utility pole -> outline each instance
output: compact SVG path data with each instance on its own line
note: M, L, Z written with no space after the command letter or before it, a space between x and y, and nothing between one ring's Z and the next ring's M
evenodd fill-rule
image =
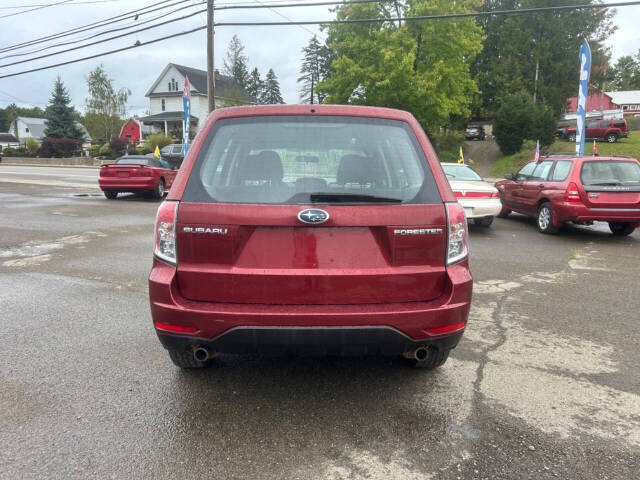
M215 82L214 59L214 0L207 0L207 83L208 105L209 112L215 111Z

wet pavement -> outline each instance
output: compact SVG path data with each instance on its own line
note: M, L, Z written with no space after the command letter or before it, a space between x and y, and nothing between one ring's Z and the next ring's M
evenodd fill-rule
M612 238L605 226L567 228L559 237L538 234L533 221L520 216L496 220L490 229L470 227L475 292L471 316L464 338L445 366L435 372L411 370L401 360L381 358L274 358L255 356L222 356L211 369L186 373L174 367L152 331L146 281L150 266L155 201L131 195L109 202L86 180L51 168L24 182L3 181L6 166L0 167L0 306L0 478L214 478L307 479L636 478L640 467L640 282L640 233L624 238Z

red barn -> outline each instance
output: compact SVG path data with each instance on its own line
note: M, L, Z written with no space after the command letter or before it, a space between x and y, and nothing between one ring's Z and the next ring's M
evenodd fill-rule
M119 137L122 139L126 140L130 143L136 144L142 141L147 135L151 133L151 127L143 125L136 117L132 117L124 124L121 130Z
M603 92L599 93L594 93L588 96L586 102L586 111L588 112L595 111L620 109L619 105L613 103L612 98L609 94ZM577 112L577 97L572 97L567 100L569 105L568 106L567 112L572 113Z

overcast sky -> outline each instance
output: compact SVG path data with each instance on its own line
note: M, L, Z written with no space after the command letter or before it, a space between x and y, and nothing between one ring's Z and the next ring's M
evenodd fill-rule
M144 95L168 62L206 69L206 38L203 30L192 34L120 53L52 69L0 80L0 107L13 102L23 106L46 106L56 75L60 75L70 92L74 105L82 111L87 96L85 77L89 71L101 63L118 88L125 87L131 90L127 113L144 113L148 108L148 100ZM227 47L233 34L237 34L244 46L249 59L250 68L257 67L263 77L269 68L273 68L279 79L284 99L288 103L298 103L297 82L302 48L315 33L323 37L316 26L249 27L221 27L217 28L215 38L215 66L221 70ZM89 0L73 0L67 3L7 18L0 18L0 48L81 26L155 3L160 0L107 0L102 3L81 3ZM188 19L138 34L49 58L14 66L0 68L0 74L15 72L94 54L144 41L197 27L206 23L206 17L203 13ZM618 8L615 20L618 30L609 42L614 59L640 50L640 30L638 26L640 6ZM270 9L216 11L216 21L273 21L286 20ZM292 20L324 20L334 18L328 7L316 7L277 9L281 14ZM0 17L20 10L4 8L8 6L53 3L62 0L0 0ZM261 0L215 0L218 5L257 3ZM173 9L166 10L140 16L139 22ZM1 64L29 57L0 58ZM105 28L136 24L132 19ZM29 52L29 49L0 53L0 57L13 53ZM187 9L185 13L203 9L202 5ZM203 0L189 0L195 5ZM617 0L605 0L606 4ZM39 54L58 50L52 49ZM175 12L172 16L183 15ZM262 0L267 4L272 0Z

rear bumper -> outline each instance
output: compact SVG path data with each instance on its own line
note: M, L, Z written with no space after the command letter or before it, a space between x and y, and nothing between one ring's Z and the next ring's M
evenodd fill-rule
M125 191L148 190L152 190L156 187L157 181L154 177L142 177L138 178L132 177L117 178L119 177L107 178L99 177L99 187L103 190Z
M190 345L204 345L219 352L242 353L257 351L293 351L347 354L399 354L420 345L435 345L442 348L454 348L460 338L468 317L472 291L472 278L466 262L449 267L445 290L440 298L427 302L351 305L267 305L194 302L181 297L178 287L175 268L155 259L148 284L153 323L193 329L190 333L170 331L156 326L156 330L163 345L167 348L185 349ZM455 325L460 326L443 334L434 334L431 330Z
M468 219L485 217L490 216L496 216L502 211L502 204L499 198L483 199L475 199L459 198L458 201L465 210L465 214Z
M558 225L567 221L582 222L593 221L616 222L626 222L640 225L640 207L635 207L631 205L629 208L608 208L604 206L600 208L590 208L582 204L562 202L554 205L555 221Z

